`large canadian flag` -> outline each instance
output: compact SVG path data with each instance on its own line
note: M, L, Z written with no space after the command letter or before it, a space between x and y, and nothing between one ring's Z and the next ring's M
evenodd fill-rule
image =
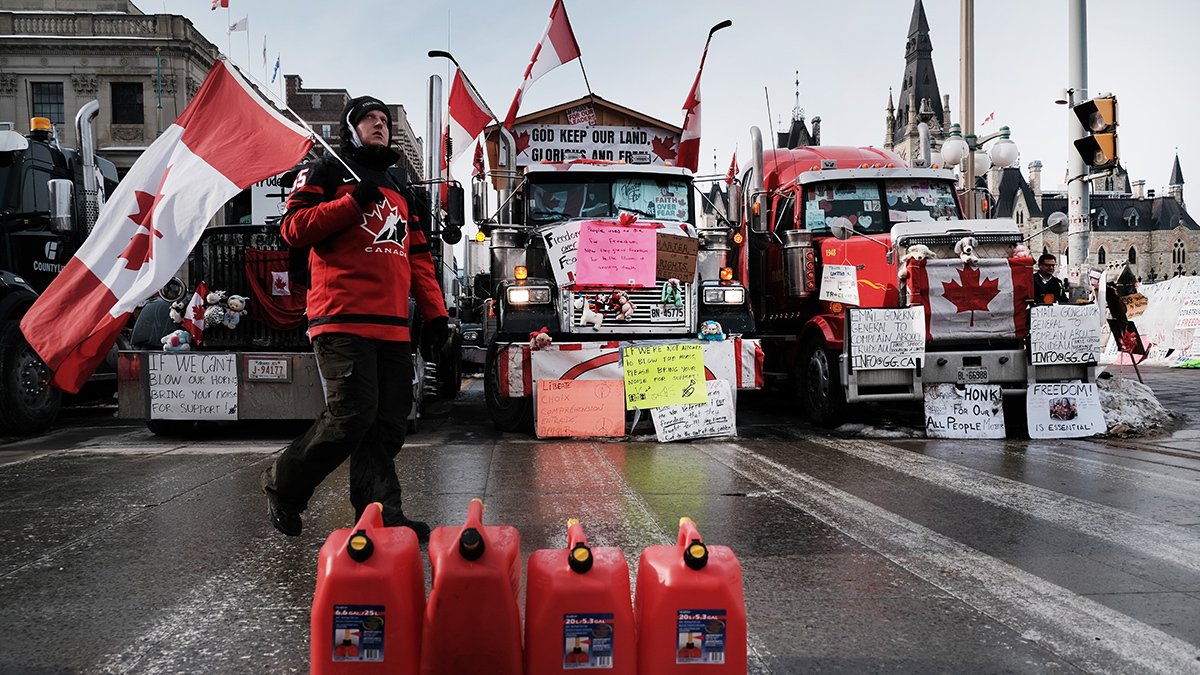
M106 204L90 236L21 321L24 336L54 373L52 385L76 393L103 359L138 304L155 293L179 270L212 216L242 189L294 166L313 144L309 133L263 103L244 80L222 60L217 62L182 115L142 154Z
M504 126L511 130L524 94L533 82L555 68L580 57L580 50L572 29L562 0L555 0L545 34L535 49L525 72L523 81L516 93L505 119Z
M478 93L460 69L458 68L449 95L447 109L447 124L450 143L449 164L471 147L471 143L481 134L486 126L494 117Z
M927 339L967 340L1024 338L1028 331L1026 302L1032 295L1032 269L1018 259L983 259L976 265L969 265L954 259L929 259L911 263L909 268L914 295L926 308ZM928 289L926 294L919 289Z

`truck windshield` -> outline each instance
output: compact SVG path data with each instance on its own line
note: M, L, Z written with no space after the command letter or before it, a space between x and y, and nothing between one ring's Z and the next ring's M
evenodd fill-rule
M808 185L805 189L804 214L803 219L806 229L816 232L829 232L831 223L838 218L845 218L853 224L856 231L871 234L885 233L895 222L958 219L959 215L952 182L912 179L882 180L860 180Z
M531 184L529 188L528 223L536 226L573 218L592 218L615 217L623 211L633 213L641 217L659 220L689 221L692 210L690 186L685 180L647 177L606 177L599 179L577 179L571 182L540 182Z

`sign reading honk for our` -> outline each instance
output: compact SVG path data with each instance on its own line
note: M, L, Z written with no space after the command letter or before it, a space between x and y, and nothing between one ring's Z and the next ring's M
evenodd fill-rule
M667 344L661 345L625 347L622 351L626 410L655 408L668 405L699 404L708 402L702 346L698 344Z

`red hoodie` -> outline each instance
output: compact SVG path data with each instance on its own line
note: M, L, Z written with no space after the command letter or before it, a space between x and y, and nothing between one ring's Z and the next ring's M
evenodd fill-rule
M312 285L307 298L310 337L330 333L347 333L369 338L397 341L409 341L409 298L410 292L425 321L447 315L425 234L410 217L407 201L387 180L376 181L386 201L376 202L364 211L351 196L357 181L335 160L323 160L301 171L293 186L281 226L283 239L293 247L312 246L309 261Z

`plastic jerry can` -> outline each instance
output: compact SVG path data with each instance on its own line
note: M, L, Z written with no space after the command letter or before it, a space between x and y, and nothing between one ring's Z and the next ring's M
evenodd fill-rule
M636 634L630 597L629 569L622 550L614 547L589 548L581 523L568 519L568 543L566 549L545 549L534 552L529 559L527 570L525 627L526 675L539 675L597 669L607 674L618 675L636 673Z
M521 621L518 603L521 580L520 538L516 529L510 526L483 526L484 503L474 498L469 505L466 521L462 527L438 527L431 533L428 548L432 571L432 588L426 608L420 673L427 675L520 675L523 664Z
M312 675L361 674L416 674L420 663L421 631L425 605L423 570L417 538L410 528L383 526L381 504L371 503L353 528L334 530L320 550L316 585L311 612L311 671Z
M635 598L635 607L638 629L638 672L657 675L698 671L707 674L743 674L747 672L747 629L740 563L729 547L705 545L692 519L680 518L678 541L675 546L649 546L641 554Z

